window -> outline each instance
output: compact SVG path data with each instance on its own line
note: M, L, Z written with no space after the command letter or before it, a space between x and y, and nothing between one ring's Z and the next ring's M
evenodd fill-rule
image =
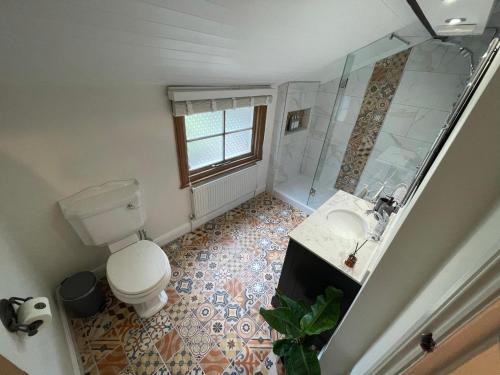
M183 116L174 117L181 182L181 187L186 187L190 182L197 182L261 160L267 106L257 106L255 107L244 107L212 112L206 112Z

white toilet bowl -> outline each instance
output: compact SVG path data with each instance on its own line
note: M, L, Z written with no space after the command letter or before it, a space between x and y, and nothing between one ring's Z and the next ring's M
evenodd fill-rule
M151 241L141 240L113 253L108 259L106 267L107 278L111 289L114 295L120 300L126 303L132 304L139 316L143 318L150 317L163 308L167 302L167 295L165 289L171 277L171 268L167 257L164 251L157 245Z

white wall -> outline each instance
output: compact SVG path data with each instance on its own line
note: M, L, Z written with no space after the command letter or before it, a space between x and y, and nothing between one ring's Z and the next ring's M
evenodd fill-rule
M0 323L0 354L14 363L20 368L31 375L44 374L67 375L72 373L67 346L62 331L62 327L53 295L53 289L44 273L30 257L14 235L12 235L3 214L3 208L7 199L2 199L2 212L0 224L0 253L2 257L0 264L0 298L38 296L49 296L53 317L52 323L41 330L37 335L28 338L25 334L15 334L8 332ZM38 241L27 234L35 246ZM4 169L0 167L3 174Z
M9 256L0 263L7 271L0 273L1 297L51 294L63 278L76 271L94 268L104 263L107 256L106 248L85 247L59 211L57 201L88 186L109 180L136 177L144 189L147 215L146 230L151 238L178 233L189 228L190 201L187 189L180 189L172 116L165 92L165 86L155 85L90 86L23 85L2 85L0 92L0 193L0 240L7 244L1 247ZM9 335L0 335L1 352L11 359L31 370L30 374L67 374L67 351L63 348L61 327L56 323L50 334L50 344L42 349L33 344L25 357L15 348ZM268 110L266 132L263 153L263 161L259 163L258 186L262 191L265 187L274 113L274 103ZM44 371L38 360L43 356L54 367L61 363L61 370Z

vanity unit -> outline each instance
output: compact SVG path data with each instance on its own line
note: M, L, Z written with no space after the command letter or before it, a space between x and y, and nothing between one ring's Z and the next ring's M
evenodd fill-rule
M373 215L366 213L373 208L373 204L364 200L342 191L338 191L333 197L326 202L290 233L290 239L278 287L281 292L294 299L302 300L310 304L314 303L317 296L324 293L326 287L333 286L343 291L345 295L342 299L340 321L346 313L360 289L377 257L378 242L370 240L357 252L357 262L353 268L348 267L343 263L354 250L357 243L362 244L370 235L377 223ZM335 328L322 334L315 343L318 348L323 347L334 332Z

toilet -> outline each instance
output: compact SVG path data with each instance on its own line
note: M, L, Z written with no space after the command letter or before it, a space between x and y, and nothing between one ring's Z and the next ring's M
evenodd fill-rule
M140 239L138 233L144 226L146 216L142 200L142 193L138 181L134 179L129 180L111 181L98 186L89 187L58 202L64 216L70 223L85 245L94 246L107 246L111 254L106 262L106 276L112 292L119 300L132 305L140 317L147 318L152 316L166 305L168 297L165 290L171 276L171 269L168 258L162 249L152 241Z

